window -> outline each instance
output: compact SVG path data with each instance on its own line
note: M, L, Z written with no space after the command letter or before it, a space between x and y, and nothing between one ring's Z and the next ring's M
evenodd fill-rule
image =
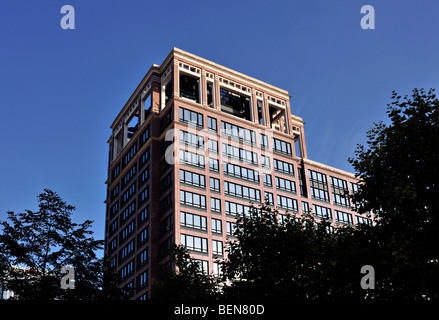
M223 243L222 241L212 240L212 250L213 254L218 255L223 255Z
M218 277L222 276L223 272L222 271L222 266L220 262L213 262L213 273L214 277Z
M118 219L116 219L112 224L111 222L110 229L110 235L114 234L115 232L116 230L117 232L118 226Z
M150 135L150 127L148 124L148 126L142 134L141 133L140 140L140 146L141 146L149 139Z
M183 183L203 188L205 188L205 176L200 174L180 169L180 182Z
M250 97L230 91L224 88L220 88L221 111L251 121L250 102Z
M252 169L251 169L230 163L223 162L223 170L224 174L225 174L243 179L259 183L259 172Z
M209 158L209 169L212 171L218 172L219 170L219 163L218 159Z
M286 179L279 177L275 176L276 184L277 189L278 189L293 193L296 193L296 189L295 182L291 180Z
M181 244L187 248L189 250L197 251L203 253L207 253L208 251L207 243L207 239L205 238L194 236L183 234L181 234Z
M273 193L269 192L264 192L264 197L265 203L266 203L270 205L274 205L273 197Z
M137 167L135 163L130 169L127 174L126 173L123 179L122 187L126 186L130 180L136 173L136 169Z
M168 231L172 230L173 226L173 217L172 213L168 215L160 222L159 231L160 229L160 236L162 236L168 232Z
M261 158L262 166L266 168L270 168L271 166L270 162L270 158L264 155L261 155Z
M149 186L147 186L140 194L139 199L139 203L142 203L146 201L149 197Z
M212 226L212 232L221 234L222 232L222 222L221 220L212 218L211 220Z
M120 173L120 165L118 165L113 169L112 174L113 182L114 180Z
M226 194L235 196L243 198L260 202L261 201L260 190L242 185L233 183L232 182L224 181L224 190Z
M192 165L204 168L205 164L205 159L203 155L201 155L185 150L179 150L179 158L181 163L191 164Z
M180 142L197 148L204 148L204 137L199 135L180 130L179 133L179 138Z
M173 78L171 78L167 83L165 86L165 107L169 101L173 98Z
M127 220L135 211L135 199L122 213L120 219L121 217L121 223Z
M308 197L307 186L306 187L305 170L302 168L298 167L298 171L299 185L300 195L306 197Z
M110 251L114 251L117 247L117 237L114 238L114 239L110 241L110 246L109 244L110 250Z
M131 240L127 245L123 247L121 251L119 253L120 261L122 261L124 260L131 255L134 251L134 240Z
M221 201L220 199L211 197L211 212L216 213L221 213Z
M220 192L220 180L216 178L212 177L210 177L210 190L213 191Z
M222 151L224 155L231 158L235 158L241 161L246 162L253 164L258 164L257 155L257 153L233 146L223 143L222 146Z
M337 210L335 210L335 217L337 222L353 225L353 221L352 214L351 214Z
M263 101L259 100L257 100L257 104L258 120L259 124L264 125L264 121L263 108Z
M206 209L206 197L203 195L182 190L180 190L180 203L185 205L197 207L204 209Z
M179 110L179 121L194 124L199 127L203 127L203 114L193 111L180 107Z
M131 235L134 231L135 225L134 220L133 220L124 228L120 234L121 240L124 240Z
M256 143L256 135L254 131L249 129L246 129L242 127L223 121L221 121L221 133L224 135L230 136L239 140L245 141L251 143Z
M169 172L160 182L160 187L159 185L160 192L166 191L172 184L173 176L173 172Z
M363 224L372 225L372 220L368 218L363 217L358 215L354 216L356 217L356 224Z
M250 213L251 207L249 206L244 205L236 203L229 201L226 200L225 203L225 213L233 216L242 215L249 215Z
M148 284L148 270L146 270L139 275L137 279L137 289L144 287L146 287Z
M327 182L326 175L312 170L307 170L309 171L310 189L312 198L317 199L324 201L329 202L329 196Z
M283 196L279 195L277 197L278 206L281 208L289 210L298 211L298 206L297 201L298 200Z
M302 202L302 214L306 215L309 214L310 214L310 210L308 202Z
M137 143L135 142L134 144L128 151L125 155L123 159L123 168L128 164L137 152Z
M147 225L138 235L138 246L139 246L143 244L148 241L149 237L149 229Z
M211 108L214 108L214 87L213 83L209 82L208 81L206 85L207 97L207 106Z
M218 141L214 140L208 139L208 148L209 152L218 153Z
M180 97L186 98L195 101L196 103L200 103L199 90L199 79L195 77L190 76L184 73L180 73Z
M294 168L293 164L285 162L281 160L275 159L273 159L274 163L274 167L275 171L276 171L290 175L293 175L294 177Z
M197 263L198 263L199 271L204 272L202 273L208 274L209 272L208 265L208 261L199 259L194 259L193 261Z
M287 142L274 138L272 139L273 143L273 151L274 151L289 155L293 155L292 154L291 144Z
M185 212L181 212L180 215L180 225L184 227L188 227L192 228L206 231L207 229L207 218L203 216L189 213Z
M350 185L351 187L351 191L353 195L354 195L359 192L359 185L355 183L352 183L351 181ZM356 211L360 206L359 202L357 201L353 201L352 206L353 204L353 210L355 210Z
M267 135L261 133L260 136L261 144L261 148L264 148L265 149L269 147L268 140L268 139Z
M264 172L263 177L263 184L266 186L272 186L272 178L270 174L265 174Z
M112 217L118 212L119 208L119 202L116 202L111 208L111 217Z
M134 182L129 188L129 189L125 191L122 198L123 200L123 204L125 204L134 194L136 190L136 182Z
M147 181L149 177L149 165L141 174L140 178L139 185L141 185Z
M127 277L133 273L134 269L134 260L133 260L123 267L120 271L120 279L123 280Z
M149 160L149 147L148 147L145 152L141 155L140 160L139 168L144 166L143 165Z
M173 197L172 196L172 192L170 192L165 198L160 201L160 210L162 214L172 207L172 201Z
M332 220L331 208L328 208L314 204L313 205L313 212L315 216L321 218L325 219Z
M113 189L111 192L112 198L113 201L118 195L119 193L119 184L117 184Z
M226 221L226 234L230 236L233 236L236 228L236 223L228 221Z
M209 129L213 131L217 132L217 119L213 118L208 116L207 121L208 119L208 129Z
M169 109L169 111L164 115L160 121L160 133L163 133L171 123L172 123L174 119L173 114L173 109Z
M331 176L331 184L333 203L339 205L343 206L348 207L350 206L349 202L348 189L347 181L342 179L336 178Z
M149 217L149 211L148 207L145 207L138 215L138 224L141 224L147 221Z

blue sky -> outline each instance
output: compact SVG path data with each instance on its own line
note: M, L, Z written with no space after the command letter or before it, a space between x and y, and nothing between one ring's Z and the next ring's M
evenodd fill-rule
M364 0L240 1L131 1L71 0L18 1L5 0L0 3L0 136L2 155L0 159L0 220L5 219L6 210L21 211L36 208L36 196L48 187L60 194L63 199L77 207L77 221L93 219L96 238L104 239L107 154L107 140L111 133L109 126L144 75L153 63L160 64L174 46L254 77L289 91L293 113L306 121L305 132L309 158L348 171L353 171L346 159L353 156L356 144L365 142L365 134L374 121L385 120L392 89L402 94L410 94L413 88L439 88L439 2L423 0L416 1L394 0L369 1ZM67 3L75 8L75 30L62 30L60 8ZM360 8L367 3L375 8L375 30L362 30Z

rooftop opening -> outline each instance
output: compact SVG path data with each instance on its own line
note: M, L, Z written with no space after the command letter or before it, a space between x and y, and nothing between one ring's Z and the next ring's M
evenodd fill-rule
M274 106L270 105L269 108L269 113L271 126L274 130L287 133L287 126L285 122L285 110L281 108L278 108Z
M251 121L250 98L247 96L222 88L220 88L221 104L221 111L247 120Z
M206 86L207 90L207 106L211 108L214 108L214 100L213 96L214 88L213 83L209 82L208 81Z
M182 97L193 100L198 103L200 103L199 94L199 79L188 75L183 73L180 73L180 97Z
M151 112L151 92L144 100L144 107L145 111L144 113L144 117L143 121L145 121L148 117Z
M131 139L139 128L139 112L136 112L136 113L127 124L127 142L131 140Z

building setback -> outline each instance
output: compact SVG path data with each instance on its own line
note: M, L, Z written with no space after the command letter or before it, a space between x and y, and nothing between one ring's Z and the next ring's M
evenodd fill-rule
M250 202L256 206L266 201L270 206L279 210L279 220L287 212L299 214L313 214L318 221L323 218L331 220L333 225L371 223L371 219L352 211L353 206L346 194L355 192L358 182L353 174L307 159L303 119L291 114L288 92L174 47L161 65L153 65L146 74L112 124L112 133L108 141L109 155L106 208L105 255L117 272L118 284L130 299L146 299L150 293L151 283L158 279L160 264L168 261L168 250L172 243L183 244L204 270L215 275L220 272L217 260L225 257L226 242L232 231L238 214L247 212Z

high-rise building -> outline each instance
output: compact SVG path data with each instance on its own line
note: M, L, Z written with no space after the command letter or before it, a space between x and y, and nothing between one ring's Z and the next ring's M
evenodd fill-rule
M353 174L307 159L303 119L291 114L289 92L174 47L161 65L153 64L111 125L112 133L108 141L109 147L106 211L105 255L117 272L119 285L131 299L145 299L149 295L151 283L159 277L159 265L168 259L168 250L173 242L184 245L205 271L214 274L220 272L216 260L225 256L226 241L232 233L238 213L246 213L251 203L257 206L265 201L280 212L279 219L287 212L299 214L313 214L317 220L324 218L332 221L333 225L371 223L371 219L352 211L353 205L347 195L357 190L357 180Z

